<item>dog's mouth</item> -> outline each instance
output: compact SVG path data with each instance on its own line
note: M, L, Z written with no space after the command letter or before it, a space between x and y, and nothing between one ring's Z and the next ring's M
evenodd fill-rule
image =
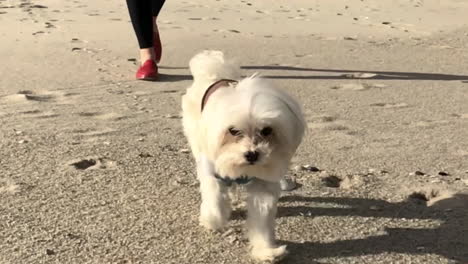
M232 164L234 165L233 166L238 168L241 169L251 168L255 166L259 166L265 163L261 160L254 161L250 161L242 160L244 161L240 161Z
M226 155L216 160L214 165L213 171L221 177L233 180L243 177L247 176L252 177L256 175L258 171L263 171L264 167L269 167L269 160L264 157L259 157L255 160L248 160L243 157L236 156L232 155Z
M240 164L240 167L244 167L251 168L255 166L261 166L265 165L265 162L267 162L263 159L259 159L255 161L245 161Z

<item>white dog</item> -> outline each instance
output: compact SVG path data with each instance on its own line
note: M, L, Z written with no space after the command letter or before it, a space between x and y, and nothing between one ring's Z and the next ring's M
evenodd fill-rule
M194 80L182 99L183 119L184 131L196 161L202 201L201 205L200 224L211 230L218 230L224 227L230 217L231 207L228 189L232 184L244 184L248 195L247 202L248 215L247 224L253 257L259 260L271 261L281 258L287 253L286 246L275 245L274 225L278 198L280 193L279 182L287 172L290 161L301 141L305 130L305 124L301 108L295 100L283 91L274 87L267 80L254 76L238 81L240 68L233 63L225 60L222 51L204 51L193 57L190 62L190 67Z

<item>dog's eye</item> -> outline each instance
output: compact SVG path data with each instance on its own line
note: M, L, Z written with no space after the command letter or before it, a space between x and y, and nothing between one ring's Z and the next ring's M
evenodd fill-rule
M266 127L264 128L260 131L260 134L265 137L271 135L273 130L272 129L271 127Z
M241 131L236 129L233 127L232 127L228 129L229 133L234 136L239 136L241 135Z

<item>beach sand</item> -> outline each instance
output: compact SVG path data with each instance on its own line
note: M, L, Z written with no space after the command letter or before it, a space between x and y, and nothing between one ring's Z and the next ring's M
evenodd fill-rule
M468 263L468 21L468 2L458 0L369 0L181 1L167 1L158 20L164 50L158 82L134 81L138 53L137 44L124 1L0 0L0 263L254 263L249 256L244 227L246 212L241 208L236 210L225 232L209 233L198 225L199 196L193 161L181 129L180 98L192 81L187 65L190 57L202 49L219 49L242 63L244 76L258 72L298 98L304 109L309 129L288 173L301 185L297 190L283 193L279 206L276 229L279 242L288 245L289 255L282 263Z

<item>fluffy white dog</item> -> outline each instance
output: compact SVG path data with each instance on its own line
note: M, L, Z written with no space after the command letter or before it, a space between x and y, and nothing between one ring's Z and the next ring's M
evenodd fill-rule
M204 51L193 57L190 62L190 67L194 80L182 99L183 119L184 131L196 161L202 201L201 205L200 224L211 230L218 230L224 227L230 216L232 205L227 191L232 184L244 184L247 192L247 203L248 215L247 224L253 257L259 260L271 261L281 258L287 253L286 246L275 245L274 225L278 199L280 192L279 182L287 171L290 161L301 141L305 130L305 124L301 108L293 98L264 79L254 76L238 81L240 76L240 68L233 63L225 60L222 51Z

